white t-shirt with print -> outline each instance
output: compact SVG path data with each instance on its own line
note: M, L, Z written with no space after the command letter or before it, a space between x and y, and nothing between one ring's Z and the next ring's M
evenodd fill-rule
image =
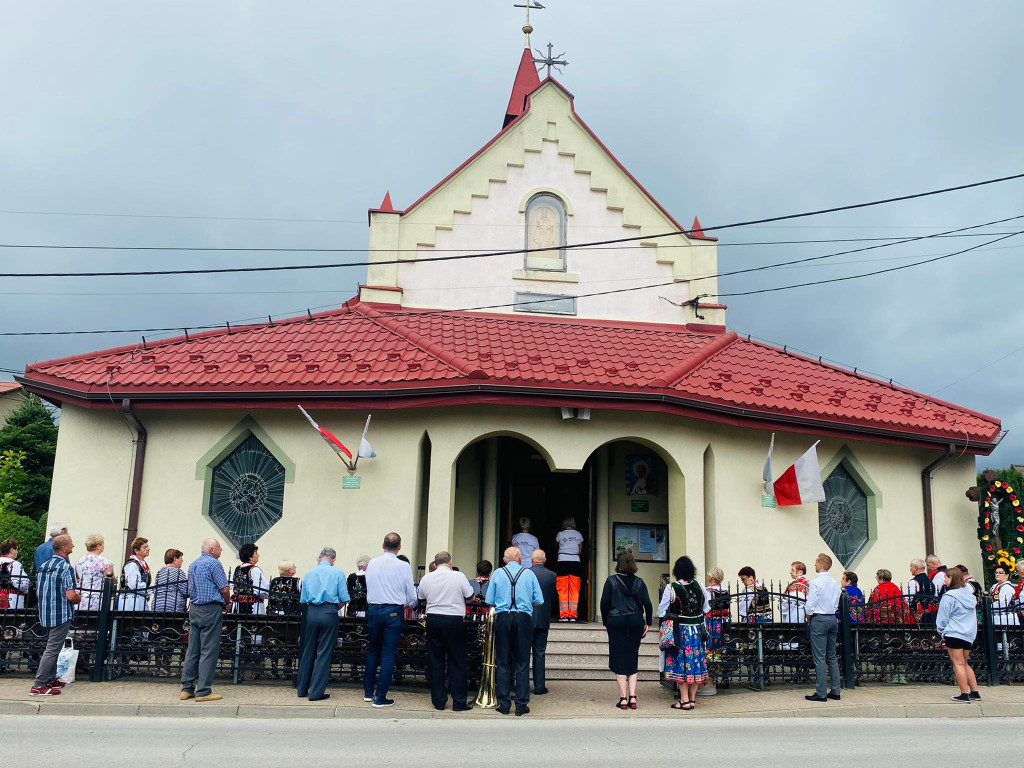
M558 551L557 561L566 561L579 562L581 546L584 540L582 534L578 531L574 529L569 529L561 531L557 536L556 540Z
M511 545L519 549L522 557L522 563L524 567L530 567L531 560L533 552L539 548L539 542L536 536L526 532L521 532L514 535L511 541Z

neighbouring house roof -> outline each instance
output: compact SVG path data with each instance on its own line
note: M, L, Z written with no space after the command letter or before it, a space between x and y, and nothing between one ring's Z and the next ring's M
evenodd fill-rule
M387 307L351 301L338 310L285 321L221 330L32 364L21 379L28 389L52 400L100 408L127 397L139 407L285 407L300 401L324 407L388 409L482 403L520 405L581 405L598 408L670 412L710 421L931 446L968 443L967 451L985 454L997 446L1002 429L997 419L731 333L706 332L702 327L552 317Z
M16 382L12 382L0 381L0 394L3 394L16 391L22 389L21 384Z

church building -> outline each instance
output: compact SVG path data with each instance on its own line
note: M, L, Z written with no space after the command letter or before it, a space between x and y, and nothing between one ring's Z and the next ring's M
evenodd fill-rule
M903 577L910 559L935 551L947 562L981 568L976 507L962 493L975 482L975 455L991 453L1002 435L999 420L727 331L725 306L697 299L717 292L717 243L695 219L689 228L657 202L577 113L574 96L554 78L541 79L526 46L499 132L420 198L400 208L388 196L369 212L369 269L359 293L338 309L295 318L135 344L29 365L19 382L62 409L49 515L66 523L77 540L102 532L114 559L135 534L149 537L154 555L174 546L193 559L204 536L218 537L227 550L256 541L266 567L288 558L307 571L324 544L338 549L340 566L350 572L360 553L376 554L387 531L403 535L403 551L419 571L441 549L470 575L481 558L496 562L526 516L554 568L555 536L570 516L584 538L582 618L595 618L600 589L620 549L633 549L652 595L678 555L688 554L702 571L720 565L730 580L747 564L765 579L785 580L792 560L811 562L823 550L870 585L878 567ZM826 502L782 507L763 494L762 470L773 433L776 476L816 442ZM298 406L355 453L368 416L374 457L359 458L352 472L311 428Z

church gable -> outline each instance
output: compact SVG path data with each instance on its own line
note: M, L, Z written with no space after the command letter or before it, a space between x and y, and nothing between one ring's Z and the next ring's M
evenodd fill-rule
M377 290L365 300L449 308L486 306L497 311L514 311L521 295L579 296L574 314L587 317L681 323L694 321L693 310L655 301L636 301L636 296L591 298L587 295L628 284L658 284L649 293L681 304L699 293L714 293L717 286L713 278L691 283L684 281L717 271L714 239L676 235L647 240L643 237L684 229L625 170L575 113L571 95L553 80L547 80L529 97L529 109L472 158L404 212L371 211L371 249L374 261L400 260L401 265L370 266L367 285L403 289L388 296ZM553 210L539 211L542 226L564 227L563 241L569 244L637 237L619 247L572 250L539 254L416 264L418 257L460 252L510 250L561 243L537 242L528 224L531 200L547 197ZM702 310L710 323L724 324L724 313L715 308Z

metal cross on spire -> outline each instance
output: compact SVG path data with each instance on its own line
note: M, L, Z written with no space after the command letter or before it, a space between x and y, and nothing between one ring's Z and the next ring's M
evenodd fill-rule
M525 24L522 29L525 35L525 46L528 50L531 46L530 41L530 33L534 30L530 23L530 10L540 10L546 7L536 0L526 0L525 4L514 3L514 7L519 8L525 8L526 16Z
M564 51L556 55L552 55L553 45L549 42L547 45L547 53L546 57L541 50L535 49L540 58L536 57L533 58L534 63L547 67L546 77L550 77L552 66L556 69L560 75L562 72L561 67L570 63L562 58L565 54Z

